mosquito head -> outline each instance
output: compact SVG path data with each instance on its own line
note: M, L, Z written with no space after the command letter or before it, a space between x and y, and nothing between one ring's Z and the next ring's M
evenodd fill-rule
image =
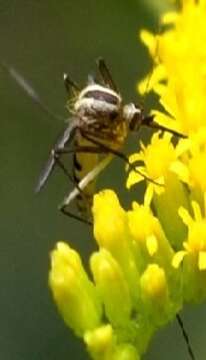
M140 126L142 122L143 115L142 113L142 109L133 103L128 104L124 105L123 110L123 117L127 123L130 130L133 131L137 131Z

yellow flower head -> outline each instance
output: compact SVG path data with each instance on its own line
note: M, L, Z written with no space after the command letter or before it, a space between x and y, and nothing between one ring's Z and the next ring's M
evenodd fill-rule
M203 195L206 190L206 169L205 165L206 159L206 127L199 128L197 132L192 134L188 139L181 140L177 146L178 152L183 155L181 161L177 164L176 162L173 166L173 169L178 175L181 180L189 185L192 194L197 194L193 196L199 195L198 197L201 202L202 200L201 192Z
M205 126L206 113L205 100L202 94L206 93L206 52L204 44L206 43L205 10L205 1L183 1L183 5L181 14L170 13L163 16L162 23L171 25L170 29L166 31L160 36L153 36L152 34L142 33L142 38L146 45L149 49L152 56L157 65L151 77L151 87L160 97L160 102L168 114L161 112L156 112L156 121L166 126L180 131L187 134L197 131L200 127ZM145 87L141 83L141 91ZM167 80L166 84L161 80Z
M199 204L193 200L192 205L194 217L192 218L188 211L183 208L179 208L179 213L183 221L188 227L188 234L187 238L183 244L184 249L177 252L174 256L172 263L174 268L180 268L180 264L182 264L183 286L183 296L186 302L200 302L205 300L206 294L206 286L205 288L206 280L206 193L204 196L204 211L201 210Z
M138 204L134 202L132 210L128 211L128 222L130 231L132 236L134 240L135 247L137 252L139 266L142 262L144 269L145 265L145 262L151 261L151 257L152 258L162 264L169 263L173 253L172 249L169 244L166 238L160 223L156 217L152 213L151 209L147 206Z
M206 270L206 192L204 198L205 199L204 208L204 214L202 214L200 207L198 203L193 200L192 205L194 216L194 218L192 218L188 211L181 207L179 210L179 214L185 224L188 228L188 238L183 244L185 250L180 251L175 254L173 261L173 266L178 267L183 260L185 256L189 257L191 262L192 266L196 266L199 271Z
M182 164L179 158L184 149L180 146L176 147L171 143L171 139L172 135L166 132L162 137L158 131L152 136L151 143L146 147L141 143L141 150L139 153L131 155L129 159L130 163L143 162L144 166L139 164L136 168L148 177L148 178L152 180L150 183L148 180L148 184L145 196L145 203L148 204L151 202L154 193L160 194L164 192L166 188L169 177L171 177L171 174L177 173L177 174L181 173L182 168ZM127 189L143 180L144 178L133 170L129 174L127 181ZM155 183L153 181L154 179Z

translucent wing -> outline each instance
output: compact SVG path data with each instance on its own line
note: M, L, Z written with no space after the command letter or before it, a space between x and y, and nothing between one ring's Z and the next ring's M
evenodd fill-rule
M69 96L76 96L76 95L80 90L79 86L70 78L68 74L64 73L63 78L65 87L67 92Z
M103 80L104 84L113 90L118 93L119 92L115 83L107 66L104 59L103 58L99 58L98 60L97 58L97 64L99 71L100 74Z
M73 140L77 127L77 123L75 119L73 119L73 120L67 127L63 133L59 138L56 143L52 149L50 153L50 155L41 173L35 189L35 192L39 192L45 184L47 180L54 168L56 163L55 155L58 155L58 150L60 150L64 149L65 145L69 143Z

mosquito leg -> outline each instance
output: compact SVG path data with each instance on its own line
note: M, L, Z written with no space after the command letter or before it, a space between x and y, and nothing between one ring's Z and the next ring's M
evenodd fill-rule
M69 211L66 207L66 205L62 205L64 204L61 205L57 208L65 215L76 220L84 223L90 226L94 225L93 224L92 221L82 218L82 217L75 214Z
M92 181L99 175L99 173L103 171L103 170L109 163L112 159L112 155L108 155L102 160L78 183L78 189L76 185L75 187L65 198L63 202L60 206L60 210L63 208L67 207L78 195L80 193L79 189L81 189L81 191Z
M81 153L92 153L96 154L98 153L102 154L104 153L108 153L108 151L107 150L102 148L99 146L77 146L74 148L70 148L64 147L63 149L59 149L55 150L55 154L60 155L66 154Z
M64 173L74 185L75 186L73 191L75 191L76 197L79 193L81 194L84 201L86 202L87 200L83 190L74 180L73 177L68 171L62 162L59 157L58 151L54 155L55 161L58 166L62 169ZM70 200L68 204L65 200L59 207L59 210L65 215L87 224L88 225L93 225L92 221L91 221L71 212L71 211L68 210L68 206L70 202ZM96 154L97 150L98 150L102 152L101 149L92 147L88 147L84 146L86 147L81 147L74 149L68 149L68 150L71 154L71 152L76 153L77 151L78 150L82 152L86 150L89 152L95 152ZM66 151L66 148L62 150ZM62 151L59 152L62 153Z
M55 160L57 165L62 169L64 173L75 186L75 187L78 191L83 196L84 200L85 201L86 201L86 197L84 196L84 192L79 188L78 184L76 184L72 176L68 171L64 165L61 161L57 155L55 158ZM65 215L75 219L79 221L83 222L89 225L92 225L92 222L79 216L78 215L71 212L67 209L66 210L66 205L62 204L63 205L59 206L59 210Z
M75 181L73 177L68 171L61 160L60 160L58 156L56 156L55 159L57 165L62 169L64 173L68 178L69 180L81 194L85 201L86 201L86 198L84 193L81 188L80 189L78 185Z
M66 167L65 167L63 163L60 159L58 155L55 152L54 157L56 163L59 167L60 168L61 168L63 172L69 180L73 183L74 183L73 177L72 176L68 171Z
M87 200L83 191L74 180L73 176L69 173L67 169L64 165L60 158L60 156L64 154L80 152L97 153L102 153L107 152L105 153L109 152L99 147L89 146L81 146L73 149L68 148L58 149L54 149L53 154L53 160L57 166L58 164L59 168L61 168L63 172L67 177L71 183L75 185L75 189L81 194L85 202ZM60 209L64 214L67 213L69 217L71 213L66 210L66 207L63 202L63 204L64 205L60 206ZM77 218L81 218L78 216L77 214Z
M188 335L184 327L183 321L179 314L176 314L176 318L179 326L180 326L183 336L184 339L186 343L189 355L190 355L191 360L195 360L195 356L193 352L192 347L191 347Z
M120 152L115 150L114 154L127 163L130 169L142 176L145 180L147 180L152 183L159 186L163 186L165 185L161 184L154 180L149 177L141 172L141 171L137 169L135 165L131 163L130 162L126 155Z
M88 134L84 132L82 135L84 138L91 142L105 150L105 152L115 155L126 162L130 168L130 169L134 171L140 175L146 180L147 180L156 185L161 186L165 186L161 184L150 178L146 175L137 169L135 165L131 163L130 162L126 155L119 151L111 148L98 141L92 137L88 136L92 134L86 135Z
M154 122L154 123L151 124L150 127L158 130L162 130L162 131L170 133L175 136L179 138L186 138L189 136L180 133L176 131L163 126L158 124Z

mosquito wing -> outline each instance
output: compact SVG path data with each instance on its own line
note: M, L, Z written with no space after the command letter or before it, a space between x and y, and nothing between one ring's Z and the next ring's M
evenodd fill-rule
M117 87L108 68L104 59L100 57L100 58L97 59L97 64L99 72L105 85L111 89L118 93L119 92Z
M73 120L67 127L63 133L59 138L52 149L50 153L50 155L41 173L34 192L38 193L42 188L45 184L47 180L54 168L56 163L55 154L57 154L59 149L60 150L64 149L65 145L69 143L73 140L77 127L77 123L75 119L73 119Z

